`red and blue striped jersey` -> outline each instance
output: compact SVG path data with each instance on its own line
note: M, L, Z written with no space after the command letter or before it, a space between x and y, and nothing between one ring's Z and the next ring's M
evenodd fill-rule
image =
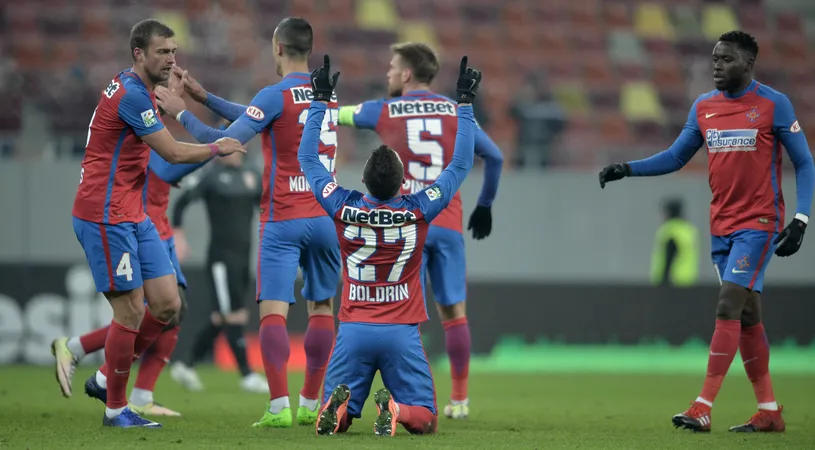
M141 140L142 136L154 133L164 128L158 114L154 96L134 72L126 70L117 75L103 91L90 123L85 153L81 166L80 181L75 198L72 215L80 219L95 223L114 224L125 222L141 222L146 218L142 197L150 151L150 147Z
M264 161L263 186L260 209L260 221L278 221L325 216L325 212L316 201L306 178L297 159L298 149L312 99L310 73L292 73L283 78L281 82L263 89L258 93L238 120L248 124L257 133L261 133ZM331 174L335 176L334 160L336 156L337 142L336 125L338 110L336 94L329 104L329 109L322 123L319 145L319 159Z

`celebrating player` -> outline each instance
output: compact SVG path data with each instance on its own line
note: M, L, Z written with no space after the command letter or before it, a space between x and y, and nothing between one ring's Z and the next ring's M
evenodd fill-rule
M815 180L815 168L806 139L795 116L792 105L786 96L752 79L758 46L753 37L741 31L732 31L722 35L713 50L713 80L716 89L698 97L691 108L686 124L678 139L669 149L646 159L606 167L599 173L600 185L629 176L655 176L677 171L686 164L704 143L708 149L710 187L713 195L710 211L712 242L712 260L721 284L716 314L716 325L711 344L705 382L701 393L688 410L673 417L674 426L699 431L709 431L711 427L711 408L737 350L741 355L758 402L758 411L744 424L729 428L735 432L784 431L785 424L774 396L769 371L769 348L761 318L760 296L765 271L775 246L775 254L781 257L793 255L800 248L809 217ZM784 229L785 206L781 190L782 158L779 143L786 148L795 169L797 190L796 215Z
M388 73L388 86L389 100L371 100L356 106L344 106L339 109L339 125L375 130L384 144L396 151L405 165L405 182L402 187L402 194L420 192L435 181L452 158L457 124L455 103L449 99L430 91L429 87L439 70L438 57L428 45L417 43L404 43L391 46L393 54ZM471 345L470 331L466 315L466 263L462 230L462 208L460 195L457 191L448 208L443 211L430 227L424 249L423 262L429 272L431 284L445 331L446 348L450 361L452 380L451 402L444 409L445 415L452 418L467 418L469 411L467 388ZM470 217L468 227L476 240L489 236L492 226L491 206L497 191L503 160L500 150L480 128L475 129L475 154L485 160L485 178L477 205Z
M187 286L186 280L182 272L176 251L173 230L170 226L166 213L169 203L169 193L171 185L176 183L189 173L206 163L172 165L163 160L159 155L151 151L144 189L145 206L147 215L154 223L173 265L175 272L181 304L179 312L174 316L152 344L144 353L135 384L129 399L128 406L138 414L154 416L181 416L179 413L154 402L153 393L157 379L175 349L181 322L187 308L185 291ZM85 355L93 353L104 348L110 324L81 336L58 338L52 342L52 353L55 357L57 378L64 396L69 398L72 394L72 379L76 366ZM98 399L104 403L107 398L107 369L105 364L85 382L85 391L88 396Z
M74 231L85 253L98 291L103 292L113 308L113 318L105 343L108 393L103 425L117 427L157 427L161 425L142 418L127 407L126 388L133 357L142 353L157 337L181 307L172 263L153 223L145 213L142 199L150 148L172 163L203 161L213 156L245 151L239 142L233 139L223 139L213 144L195 145L176 142L158 118L152 92L157 84L168 79L175 61L176 46L171 28L150 18L135 25L131 32L130 42L133 67L118 74L104 90L90 123L88 139L72 214ZM143 300L146 296L149 306L146 310Z
M401 423L410 433L432 433L436 431L437 415L434 384L419 332L419 324L427 320L423 286L424 274L422 268L423 250L428 234L429 224L448 206L472 166L475 128L471 105L482 75L467 66L467 56L463 57L457 86L458 124L454 155L448 166L431 186L416 194L398 195L404 179L404 169L397 152L384 145L374 150L364 169L363 180L369 194L346 190L338 186L318 158L319 131L339 75L335 73L329 80L330 61L326 54L324 66L311 74L313 97L299 151L299 160L317 199L335 223L345 267L339 319L340 327L325 378L324 401L316 426L317 435L325 435L346 431L354 418L359 418L375 374L379 370L385 387L373 395L379 413L374 426L376 435L395 435L397 423Z
M309 321L305 337L306 375L297 412L298 424L313 424L317 417L319 391L334 338L333 297L336 292L341 264L338 244L331 220L315 200L297 159L297 152L312 96L307 60L313 46L313 29L305 19L292 17L281 21L275 31L272 42L278 75L284 77L280 83L262 89L247 107L230 103L207 92L185 73L185 83L191 96L233 123L225 130L211 129L185 109L184 100L165 89L159 93L159 104L170 114L176 117L199 142L211 142L223 136L233 137L245 143L261 132L265 164L260 212L261 224L259 243L257 300L260 305L260 345L271 398L268 409L254 427L291 427L293 418L290 407L287 374L290 346L286 323L289 306L295 302L294 287L299 266L302 270L305 285L301 293L307 301ZM334 124L338 113L336 97L332 97L329 110L323 122L319 146L320 159L333 176L337 137Z

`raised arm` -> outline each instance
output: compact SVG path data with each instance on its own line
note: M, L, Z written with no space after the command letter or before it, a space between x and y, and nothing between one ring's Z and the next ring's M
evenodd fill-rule
M302 170L317 200L332 218L341 206L347 196L348 191L338 186L331 175L319 159L319 142L322 125L328 102L331 98L339 76L338 71L329 79L330 65L329 55L324 55L324 66L313 71L311 77L313 100L310 105L298 152L298 158Z
M458 105L457 112L458 126L453 157L451 161L433 185L418 193L414 194L414 199L418 201L421 209L427 221L432 221L449 203L460 187L473 165L475 134L476 126L471 105L473 101L481 79L481 74L473 69L467 67L467 56L464 56L461 61L460 72L456 88Z
M202 104L220 116L232 122L236 121L243 113L247 107L237 103L230 102L213 94L206 91L200 83L186 70L182 70L176 67L174 71L179 78L182 86L189 96L197 102Z

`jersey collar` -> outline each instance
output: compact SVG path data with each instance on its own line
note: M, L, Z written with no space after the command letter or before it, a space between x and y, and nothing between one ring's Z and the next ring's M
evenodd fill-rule
M310 74L302 72L292 72L282 78L284 79L293 78L293 77L310 79Z
M380 200L374 197L368 193L367 192L364 196L365 201L377 205L379 205L387 203L387 201Z
M725 91L723 91L723 95L727 98L731 98L733 99L741 97L745 95L755 89L758 83L754 80L753 79L746 89L736 94L730 94Z
M403 94L403 96L415 96L430 95L433 93L429 90L412 90Z

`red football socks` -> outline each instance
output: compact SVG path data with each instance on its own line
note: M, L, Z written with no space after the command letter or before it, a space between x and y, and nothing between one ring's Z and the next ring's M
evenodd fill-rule
M149 309L145 309L145 314L140 326L134 349L134 355L137 359L157 339L159 335L166 327L168 322L163 322L157 319L150 313Z
M757 401L761 404L773 403L775 401L769 369L769 347L764 328L762 323L754 326L741 329L739 348L747 375L752 384Z
M290 344L286 326L286 319L282 315L272 314L261 318L259 335L263 364L270 392L270 399L274 400L283 397L289 397L287 374L287 365L290 354Z
M106 364L101 370L108 368L105 373L107 380L107 399L106 406L111 409L116 409L126 407L128 403L126 393L129 374L133 360L134 346L138 332L112 321L105 344L105 354Z
M309 320L304 339L304 350L306 358L306 369L304 385L300 393L305 399L318 399L324 378L328 361L334 344L334 317L330 315L311 315Z
M715 329L710 347L709 358L706 376L700 398L712 404L718 394L725 376L739 347L741 331L741 324L740 320L717 320Z
M104 348L110 324L101 328L97 329L79 337L79 340L85 354L90 354L95 352Z
M471 346L471 336L467 318L464 317L455 319L442 322L445 332L445 340L446 350L450 361L450 365L452 380L452 385L451 400L458 401L462 401L468 399L468 381Z
M414 434L422 434L435 433L437 426L437 416L428 408L421 406L412 406L399 403L398 423L402 424L409 433Z
M178 340L178 334L181 329L177 326L168 330L161 332L153 344L145 353L140 366L134 387L148 391L153 392L158 378L161 372L169 360L174 350Z

